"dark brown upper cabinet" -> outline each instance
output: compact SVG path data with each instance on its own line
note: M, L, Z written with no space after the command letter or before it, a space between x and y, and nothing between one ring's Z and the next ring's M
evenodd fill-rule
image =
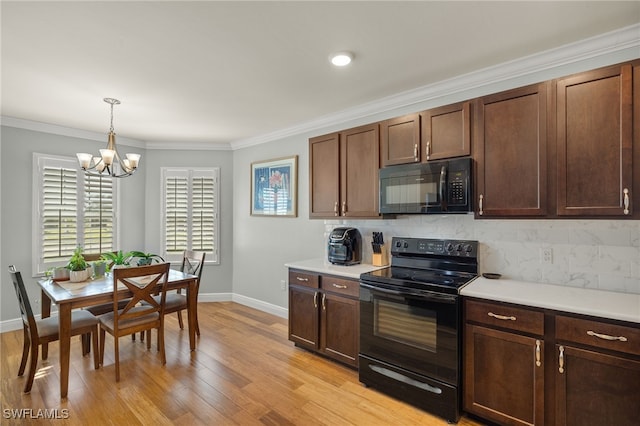
M341 217L374 218L380 217L378 210L378 170L380 166L379 127L376 123L309 139L310 177L310 218L330 218Z
M420 116L416 113L383 121L380 124L380 135L381 159L382 167L399 164L415 163L420 162L420 152L421 148L420 135Z
M556 80L557 165L556 169L557 187L557 214L564 216L629 216L633 213L631 204L633 171L632 150L633 124L632 97L632 68L630 64L609 67L579 74Z
M476 217L534 217L547 215L547 139L548 83L542 83L479 98L475 107L474 153L477 171L476 176Z
M471 102L463 102L428 110L420 113L421 121L422 153L422 162L463 156L467 156L471 154L471 135L470 126Z

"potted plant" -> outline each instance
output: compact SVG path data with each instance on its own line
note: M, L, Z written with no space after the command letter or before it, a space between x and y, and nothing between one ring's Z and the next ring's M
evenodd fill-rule
M93 262L93 270L95 277L100 277L104 276L106 272L106 267L107 265L106 260L102 259L97 260Z
M139 266L150 265L155 261L158 263L164 262L164 259L160 255L138 251L132 251L128 253L130 254L132 258L138 258L137 265Z
M70 282L79 282L84 281L89 278L91 274L89 266L82 254L82 247L78 246L74 251L67 265L67 268L70 272Z
M117 252L106 252L102 254L101 258L109 263L109 270L120 267L124 267L129 266L129 263L132 257L131 252L122 253L124 252L121 249Z

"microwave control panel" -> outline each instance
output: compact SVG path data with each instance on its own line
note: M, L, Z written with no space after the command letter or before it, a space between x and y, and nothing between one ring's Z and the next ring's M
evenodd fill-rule
M452 205L465 205L467 202L467 173L464 171L450 171L448 186L448 203Z

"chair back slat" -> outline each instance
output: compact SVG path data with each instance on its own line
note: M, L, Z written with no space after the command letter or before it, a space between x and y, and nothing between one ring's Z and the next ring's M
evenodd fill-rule
M26 289L20 273L15 267L14 265L9 265L9 271L17 297L21 313L22 320L25 326L29 327L32 332L37 332L37 328L34 315L30 303Z
M169 263L162 263L146 266L123 268L118 268L113 271L114 299L114 326L118 327L118 321L133 319L155 313L163 316L164 303L166 296L166 290L168 279ZM131 298L125 307L121 310L118 309L118 300L130 297L122 294L118 284L124 285L132 294ZM160 291L161 297L161 303L156 302L152 296ZM141 304L142 301L148 302L145 304Z
M184 250L183 257L181 269L182 272L198 276L198 285L202 275L202 271L205 259L206 253L198 251Z

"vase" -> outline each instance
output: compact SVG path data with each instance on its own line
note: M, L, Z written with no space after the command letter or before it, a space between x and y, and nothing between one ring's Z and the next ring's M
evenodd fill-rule
M70 281L73 282L80 282L85 281L89 278L90 274L90 270L88 267L87 269L79 271L70 271Z

